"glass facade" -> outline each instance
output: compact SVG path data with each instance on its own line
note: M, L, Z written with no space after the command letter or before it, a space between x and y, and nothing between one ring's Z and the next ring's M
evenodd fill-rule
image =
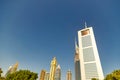
M87 46L92 46L91 36L89 35L85 36L83 36L82 39L82 48L89 47Z
M88 48L83 49L83 56L84 62L96 61L95 60L94 52L92 47Z
M87 80L89 80L93 78L99 78L98 75L98 73L96 63L89 63L84 65L85 67L85 71L86 77L85 75L86 79Z

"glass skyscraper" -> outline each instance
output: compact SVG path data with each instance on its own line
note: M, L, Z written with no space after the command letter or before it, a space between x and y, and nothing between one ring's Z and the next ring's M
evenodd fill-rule
M95 39L93 31L93 28L91 27L88 28L89 27L85 26L86 28L78 31L78 36L79 50L80 66L80 70L81 74L80 77L81 75L81 80L91 80L93 78L97 78L99 80L103 80L104 78L102 69L100 60L97 48Z

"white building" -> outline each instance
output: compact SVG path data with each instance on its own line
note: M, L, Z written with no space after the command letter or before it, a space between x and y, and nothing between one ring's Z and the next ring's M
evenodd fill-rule
M61 80L61 68L59 64L56 69L55 76L55 80Z
M104 78L102 69L100 60L97 48L95 39L92 27L87 28L87 26L85 25L86 28L78 31L78 36L79 50L80 66L81 70L80 68L81 74L81 80L91 80L93 78L97 78L99 80L103 80Z

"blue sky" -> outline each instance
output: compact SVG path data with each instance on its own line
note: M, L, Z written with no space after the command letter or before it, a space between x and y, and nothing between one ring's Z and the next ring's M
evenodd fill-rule
M19 63L19 69L28 69L34 72L40 73L41 69L45 69L49 72L50 64L50 63L53 57L56 56L58 62L61 66L62 72L62 80L65 80L67 70L70 68L73 74L73 80L74 80L74 41L76 36L77 38L77 31L84 28L84 24L86 20L88 26L93 26L94 32L96 39L98 49L103 69L105 75L111 72L116 69L120 69L120 46L119 48L120 42L120 35L119 37L120 31L119 32L120 26L120 1L118 0L1 0L0 3L0 67L3 69L4 73L7 71L8 67L14 64L18 61Z

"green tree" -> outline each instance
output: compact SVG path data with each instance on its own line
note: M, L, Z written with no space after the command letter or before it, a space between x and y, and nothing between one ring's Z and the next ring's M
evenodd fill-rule
M1 68L0 67L0 80L5 80L5 78L1 76L1 75L3 72Z
M108 74L105 78L105 80L120 80L120 70L114 70L112 73Z
M9 74L7 75L6 80L36 80L38 78L38 74L30 71L28 70L20 70L15 72L11 74Z
M1 76L1 75L3 72L1 68L0 69L0 78Z

